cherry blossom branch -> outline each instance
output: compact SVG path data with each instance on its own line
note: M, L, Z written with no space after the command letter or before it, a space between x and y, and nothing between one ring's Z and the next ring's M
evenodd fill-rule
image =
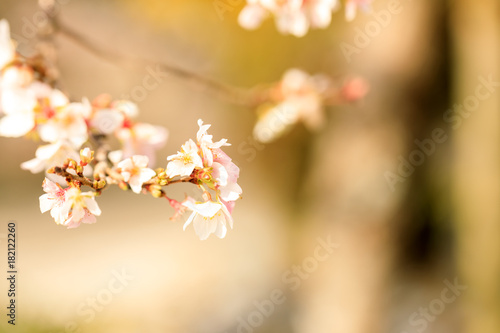
M84 176L80 175L75 175L68 172L65 168L56 166L51 169L47 170L47 173L50 173L58 175L64 177L68 183L73 182L78 182L82 185L88 186L96 190L99 190L103 188L103 186L99 186L98 181L93 181L90 179Z
M89 39L59 21L53 0L43 0L39 3L48 16L47 24L40 28L40 39L48 44L49 55L43 52L31 58L24 58L16 51L16 44L11 38L8 21L0 20L0 58L2 107L4 116L0 118L0 135L15 138L25 136L44 142L38 148L33 159L22 163L21 167L34 173L45 171L60 177L46 178L41 186L45 193L40 198L40 208L43 213L50 210L55 222L71 228L78 227L81 223L92 224L102 213L95 199L110 184L138 194L148 193L157 198L166 198L175 211L174 217L181 215L186 209L192 211L184 227L192 223L199 238L204 240L212 233L222 239L227 232L226 223L232 228L231 213L237 200L241 198L242 188L237 184L239 169L221 148L228 145L226 138L215 142L207 132L210 126L199 119L195 142L189 138L176 154L168 156L166 167L153 170L155 152L166 142L167 132L163 127L136 121L138 106L128 100L113 100L110 95L102 94L93 99L83 98L81 102L71 101L67 95L55 87L58 75L47 75L49 69L56 68L43 62L55 62L55 52L52 42L56 33L64 34L95 54L110 61L124 65L153 63L147 61L117 54L95 46ZM286 132L287 128L300 121L313 129L322 123L325 105L356 100L366 92L364 81L346 81L341 85L324 75L310 75L298 69L289 69L279 82L253 89L243 89L232 87L170 64L157 64L160 68L174 76L200 84L232 103L248 106L258 106L259 119L254 129L254 137L261 142L269 142ZM165 185L192 182L202 193L202 202L187 196L182 202L169 198L164 190ZM82 192L81 186L87 186L95 191ZM112 150L116 138L120 144L119 149ZM64 183L68 186L63 189L58 182Z
M155 65L158 69L173 76L205 88L215 94L218 98L227 102L257 110L269 103L278 105L292 95L303 95L303 87L293 93L282 88L285 80L286 73L280 82L266 86L262 85L252 88L243 88L232 86L185 69L173 64L155 62L141 58L120 54L109 49L100 47L94 42L60 20L59 11L54 9L55 1L40 1L40 5L46 14L53 33L58 33L68 38L95 55L111 63L126 67ZM313 90L318 90L322 106L334 106L353 102L363 97L369 88L366 83L360 78L342 81L329 77L327 86L323 86L320 93L317 85Z
M126 56L97 46L94 42L66 24L62 23L57 15L47 15L55 32L63 35L95 55L111 63L126 67L132 67L152 65L158 66L161 70L181 79L193 82L216 93L219 98L234 104L248 106L255 106L260 99L261 92L232 86L212 79L179 67L175 65L163 62L155 62L141 58Z
M156 65L163 71L183 80L193 82L215 93L218 98L233 104L254 108L272 99L270 88L262 86L253 88L243 88L232 86L185 69L179 67L173 64L162 62L156 62L140 58L125 55L97 46L95 42L86 37L71 27L63 23L57 15L50 15L50 12L46 12L53 28L54 32L62 34L93 54L113 64L117 64L124 67L131 67ZM325 105L337 105L351 102L357 98L350 98L344 95L342 86L338 87L331 86L325 94Z
M68 183L73 183L77 182L81 185L90 187L97 191L101 191L107 187L109 183L99 179L93 180L80 174L73 174L66 170L69 168L66 166L61 167L57 166L47 170L47 173L55 174L59 176L64 177ZM181 183L190 183L197 184L196 178L192 177L185 177L178 179L173 179L173 180L164 178L166 181L162 183L160 178L155 177L148 181L143 183L143 187L147 188L152 185L157 185L161 187ZM105 177L109 177L117 182L124 182L123 176L110 168L106 168L106 173Z

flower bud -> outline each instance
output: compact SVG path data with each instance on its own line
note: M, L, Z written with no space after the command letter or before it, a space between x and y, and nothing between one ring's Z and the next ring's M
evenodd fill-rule
M94 151L90 150L91 149L87 147L81 150L80 151L80 164L81 166L85 166L93 160L94 156Z
M73 169L75 170L77 165L76 161L72 160L73 159L68 159L68 167L69 169Z
M366 96L369 91L370 87L367 81L360 77L354 77L356 78L349 79L344 85L341 90L341 93L344 99L349 102L353 102L358 100Z
M153 197L158 198L159 198L163 196L163 193L161 189L161 186L157 185L150 185L149 188L149 190Z

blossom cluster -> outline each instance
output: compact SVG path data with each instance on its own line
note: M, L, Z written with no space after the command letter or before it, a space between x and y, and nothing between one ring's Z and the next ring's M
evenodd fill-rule
M197 201L188 197L181 205L193 211L184 226L184 230L192 222L197 235L203 240L213 233L221 239L225 236L227 230L226 223L232 228L233 221L231 216L235 203L241 196L242 190L237 182L240 170L232 160L220 147L229 145L225 139L215 142L207 132L210 125L204 125L202 121L198 120L199 129L197 133L197 143L190 139L183 145L178 153L167 158L168 162L166 170L166 177L193 177L203 190L203 201ZM213 196L210 191L214 192Z
M228 145L226 138L214 143L207 131L210 126L199 120L199 129L196 142L191 139L185 143L177 154L168 157L166 167L153 170L150 166L155 165L155 152L164 146L169 134L164 127L135 121L139 113L137 105L130 101L112 99L110 95L103 94L92 100L84 98L79 102L73 102L47 78L43 67L32 59L23 57L16 52L16 43L10 37L10 30L7 21L0 19L0 136L15 138L26 137L40 143L34 158L21 164L22 168L34 173L47 172L42 187L45 193L40 198L41 213L49 211L56 223L73 229L83 223L92 224L102 212L94 198L110 185L117 185L121 188L136 193L149 193L158 198L165 198L176 211L175 218L187 211L192 211L184 227L193 223L197 235L204 240L212 233L221 238L225 236L228 224L232 227L232 212L236 200L240 198L242 191L237 182L240 170L220 148ZM177 182L189 182L201 189L201 202L189 197L179 202L167 196L163 187ZM110 149L114 142L119 142L119 149ZM94 190L85 192L81 190L82 186L87 186Z
M310 75L302 70L294 68L286 71L281 80L269 89L268 99L257 108L258 119L253 131L254 138L261 142L267 143L276 139L291 129L293 125L302 121L309 130L318 130L325 122L325 114L324 109L326 105L357 101L365 96L369 88L365 80L361 78L353 78L346 80L340 87L336 87L331 79L324 74Z
M247 4L240 13L238 19L240 25L245 28L251 30L258 28L264 19L273 14L275 18L277 29L283 34L290 34L299 37L304 36L310 28L324 29L330 25L332 13L340 8L340 0L247 0ZM355 18L358 8L366 12L370 10L370 6L371 0L346 0L345 7L345 15L347 20L351 21Z

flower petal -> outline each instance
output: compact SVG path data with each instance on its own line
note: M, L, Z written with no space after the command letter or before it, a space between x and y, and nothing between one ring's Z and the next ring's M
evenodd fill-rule
M146 156L142 155L134 155L133 157L132 155L132 160L135 166L143 168L148 166L149 160L150 159Z
M214 233L218 238L224 238L227 232L227 228L223 220L219 220L217 223L217 227Z
M85 197L84 199L85 205L88 211L93 214L97 216L99 216L101 215L101 211L94 197L93 196L91 197ZM82 195L84 194L83 192Z
M246 5L240 13L238 17L238 22L240 26L244 28L249 30L253 30L259 27L264 19L267 15L267 11L259 4L253 5Z
M48 211L53 208L54 204L54 200L48 195L50 194L44 194L39 197L40 207L41 212L44 213Z
M18 114L11 114L4 117L0 120L0 135L7 137L20 137L28 133L34 128L35 124L34 118L33 114L29 113L20 113Z

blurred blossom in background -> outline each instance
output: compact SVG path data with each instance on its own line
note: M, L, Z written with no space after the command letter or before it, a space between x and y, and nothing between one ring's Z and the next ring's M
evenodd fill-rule
M402 0L350 1L167 1L157 0L93 1L56 1L60 21L92 41L99 50L109 50L116 60L91 52L69 38L57 34L54 41L36 39L36 30L45 17L35 1L1 1L0 18L6 18L21 54L50 53L47 43L55 43L50 73L60 77L60 87L74 102L89 103L81 98L116 101L113 107L136 119L137 133L121 128L117 139L125 144L123 160L141 148L152 168L165 164L198 130L197 119L213 125L209 131L216 139L227 138L232 145L223 149L240 169L238 182L245 191L232 216L234 227L223 239L212 236L202 242L192 229L182 230L189 213L173 222L169 218L176 212L166 201L113 188L98 198L101 212L97 222L70 229L56 225L48 214L40 214L43 175L21 169L45 168L41 160L33 160L38 145L27 139L1 137L0 238L2 272L6 274L6 237L8 220L17 220L18 295L16 327L8 324L5 314L0 321L1 332L170 332L217 333L284 332L373 333L430 332L500 333L500 144L499 93L500 25L498 0L414 1ZM232 86L263 92L245 104L229 101L196 80L175 77L160 66L132 62L136 57L157 64L167 63ZM114 132L123 119L114 119L103 106L93 125L103 133ZM195 191L190 184L169 185L169 195L180 201ZM30 71L2 72L5 82L30 80ZM0 307L7 308L8 280L0 282ZM60 103L58 95L47 102ZM9 56L0 54L0 65Z

